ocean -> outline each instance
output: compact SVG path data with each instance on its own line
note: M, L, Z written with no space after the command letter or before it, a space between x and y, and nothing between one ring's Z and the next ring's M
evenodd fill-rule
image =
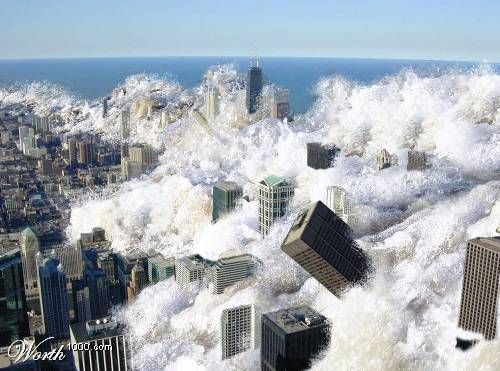
M246 57L150 57L148 58L100 58L78 59L0 60L0 88L35 81L46 81L63 87L76 96L92 100L107 95L128 76L140 73L148 73L171 79L188 88L198 85L207 69L212 65L231 63L244 74L250 59ZM360 84L370 84L386 76L395 74L406 68L410 68L422 74L438 74L453 68L468 69L473 68L476 64L460 62L365 59L316 58L265 58L259 58L266 81L289 89L291 108L294 113L301 113L310 108L315 99L315 85L323 77L339 75Z

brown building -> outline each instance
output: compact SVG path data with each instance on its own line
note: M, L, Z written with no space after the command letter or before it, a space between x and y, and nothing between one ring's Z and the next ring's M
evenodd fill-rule
M68 162L70 166L75 166L77 163L77 142L73 139L72 139L68 141Z
M78 143L79 153L79 163L88 165L93 163L94 156L93 151L93 147L92 143L86 142L80 142Z
M458 326L464 330L482 334L486 340L494 339L496 335L497 311L499 281L500 269L500 237L492 237L488 238L477 238L468 240L464 270L462 294L461 298L459 320Z

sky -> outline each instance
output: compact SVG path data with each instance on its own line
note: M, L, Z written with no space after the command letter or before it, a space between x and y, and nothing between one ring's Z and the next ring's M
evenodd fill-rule
M465 60L500 62L500 0L463 1L459 0L367 0L363 1L327 0L254 0L250 1L206 0L18 0L1 0L0 5L0 58L122 57L127 56L273 56L340 57Z

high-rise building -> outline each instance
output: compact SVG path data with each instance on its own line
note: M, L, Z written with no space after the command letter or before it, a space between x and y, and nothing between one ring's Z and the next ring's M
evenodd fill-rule
M56 258L46 258L39 261L38 273L39 291L41 312L43 319L44 327L46 336L53 336L57 339L63 339L68 337L69 333L69 313L66 275L62 266Z
M256 313L253 305L243 305L237 307L223 310L221 317L221 334L222 356L223 360L245 351L251 348L255 348L256 338Z
M85 274L86 282L89 289L90 304L91 314L91 318L99 318L107 315L111 306L109 282L105 273L102 269L86 267Z
M110 283L114 283L116 280L116 274L115 261L113 256L111 252L106 251L104 252L100 252L97 257L97 267L105 273L106 277Z
M109 97L105 97L102 101L102 116L104 119L107 115L108 111L108 103Z
M222 294L226 288L236 283L254 275L257 263L257 259L253 256L249 254L241 254L243 255L238 255L222 258L216 261L212 267L213 289L213 294Z
M408 155L407 170L410 171L414 170L418 170L422 171L426 169L427 164L426 159L426 153L424 152L417 151L413 150L409 150L411 151L408 151Z
M277 88L274 91L272 103L271 112L272 117L282 120L289 117L289 93L287 89Z
M38 277L38 271L36 257L40 250L40 245L39 240L34 230L28 227L21 232L20 237L21 256L22 262L23 274L25 290L25 294L27 298L38 298L38 287L37 283Z
M129 301L139 295L142 290L147 284L147 274L144 268L140 263L136 263L131 272L131 277L129 287L129 291L128 295Z
M148 167L153 165L157 163L158 159L158 155L154 149L151 146L143 144L133 145L129 150L129 154L130 160L139 163Z
M377 161L378 169L381 170L388 168L392 166L397 165L398 160L396 156L395 155L391 155L386 149L383 149L377 152Z
M38 170L40 175L43 176L48 176L52 174L52 160L46 159L41 159L39 160L38 161Z
M348 286L365 279L369 269L369 261L367 257L351 237L349 226L322 202L318 201L312 204L301 214L296 219L282 245L281 249L331 292L338 297Z
M304 370L310 367L311 359L315 356L329 344L331 336L330 331L330 323L325 317L316 311L306 306L285 309L274 312L263 314L261 318L261 371L268 371Z
M79 163L81 164L88 165L92 165L94 162L93 144L90 142L80 141L82 142L78 142L79 156Z
M108 316L103 318L88 321L84 323L76 323L71 325L70 330L70 342L76 369L78 371L92 371L96 370L109 371L113 370L126 371L133 369L131 361L131 353L128 336L125 333L123 328L118 324L114 318Z
M210 121L214 121L219 111L219 93L217 88L213 86L212 86L208 88L206 95L206 111L207 119Z
M35 132L36 133L40 134L44 134L50 131L50 116L41 116L34 114L32 116L32 127Z
M21 339L29 334L29 324L27 314L28 311L24 292L23 277L23 272L19 248L13 248L0 253L0 347L8 346L15 340Z
M475 238L468 241L467 245L463 279L463 283L458 326L464 330L480 334L487 340L491 340L496 337L497 321L498 296L500 272L500 237L492 237L488 238ZM463 343L460 345L460 338L458 345L466 348ZM470 339L463 339L464 343Z
M123 109L120 115L120 134L122 139L125 140L129 139L130 135L130 110L128 109Z
M175 260L175 277L177 284L181 287L185 287L190 283L196 281L200 281L204 279L206 275L208 269L212 264L212 262L207 260L197 254L180 258Z
M241 187L234 182L224 181L218 181L213 187L213 198L212 217L212 221L216 222L219 218L235 209L237 202L242 196L243 192Z
M76 140L72 139L71 138L68 142L68 164L71 166L76 166L77 164L77 144Z
M138 162L133 161L128 158L122 158L121 161L121 176L123 180L129 180L140 176L144 173L144 169L145 169L144 165Z
M289 205L294 195L294 184L288 179L272 175L267 177L259 183L259 191L258 195L259 205L259 229L263 237L266 236L274 222L285 215L289 208Z
M326 194L327 206L339 217L346 223L350 224L349 223L353 216L352 206L347 193L342 187L336 186L328 186Z
M166 259L161 255L155 255L157 256L148 257L148 276L150 284L155 284L168 278L175 275L175 258L170 258Z
M257 62L253 63L253 61L249 66L247 74L246 95L246 103L247 111L250 115L258 111L262 93L263 85L263 80L262 71Z
M317 169L326 169L333 166L336 157L341 150L334 145L323 145L320 143L307 143L307 165L312 168Z
M33 128L31 128L27 126L19 126L19 149L24 152L25 142L27 146L31 148L35 146L33 142L34 142L34 133L35 135Z
M74 322L86 322L92 318L90 304L90 292L85 280L81 279L82 280L76 280L72 282L72 293L74 313Z

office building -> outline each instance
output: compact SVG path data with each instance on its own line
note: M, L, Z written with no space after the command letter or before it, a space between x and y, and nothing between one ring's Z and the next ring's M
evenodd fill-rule
M44 134L50 131L50 116L41 116L34 114L32 116L32 127L36 134Z
M489 238L475 238L468 241L467 244L463 278L463 282L458 325L463 330L475 333L480 334L487 340L493 340L496 336L498 315L497 311L498 305L498 297L500 270L500 237L491 237ZM461 339L465 342L469 339Z
M147 276L146 272L144 268L140 263L136 263L131 272L131 277L128 290L128 299L129 301L139 295L142 290L147 284Z
M365 279L369 269L369 262L367 257L350 236L350 227L321 201L312 204L301 214L296 219L282 245L281 249L331 292L338 297L348 286Z
M71 138L68 142L68 164L73 167L77 165L77 144L76 140L72 139Z
M330 331L330 323L325 317L316 311L306 306L292 308L279 310L275 312L263 314L261 318L261 371L274 371L303 370L309 368L311 364L311 359L324 349L329 344L331 336Z
M38 276L39 290L41 313L43 318L44 328L46 336L53 336L57 339L63 339L68 337L69 333L69 312L66 276L63 267L56 258L44 258L42 261L40 256L38 271Z
M158 162L158 156L155 150L151 146L143 144L138 144L130 147L129 152L129 156L130 160L141 164L146 167L150 167L154 165Z
M259 66L258 62L252 62L249 67L247 72L246 93L246 102L247 112L250 114L256 113L259 107L262 93L263 85L263 80L262 71Z
M87 267L85 271L85 277L89 292L90 301L91 319L99 318L107 315L111 306L110 291L110 283L107 278L106 274L102 269Z
M271 113L272 117L277 119L282 120L289 117L289 93L287 89L277 88L274 89L271 109Z
M102 101L102 118L105 118L107 116L108 110L108 103L109 97L105 97Z
M213 198L212 217L212 221L216 222L219 218L235 209L238 201L242 196L243 192L241 187L234 182L224 181L218 181L213 187Z
M123 109L120 115L120 134L122 139L124 140L128 140L130 136L130 110L128 109Z
M243 305L237 307L223 310L221 317L221 334L222 356L223 360L245 351L251 348L255 348L256 340L256 313L253 305Z
M175 258L165 258L161 255L157 255L148 258L148 279L151 284L155 284L166 279L175 275Z
M177 283L180 287L184 287L195 281L200 281L204 279L206 275L208 268L214 263L201 257L199 254L183 257L175 260L175 278Z
M127 371L133 369L131 361L131 351L128 337L124 331L123 327L118 324L114 318L108 316L106 317L81 323L72 324L70 328L70 340L76 371Z
M40 251L40 245L39 240L34 230L30 228L26 228L21 232L20 236L21 258L22 260L23 276L26 298L38 298L38 287L37 283L38 277L38 270L36 258L37 255Z
M206 95L206 111L207 119L210 121L214 121L219 112L219 93L217 88L213 86L212 86L208 88Z
M83 165L92 165L94 162L94 153L93 144L90 142L80 141L82 142L78 142L79 156L79 163Z
M52 175L52 160L46 159L41 159L39 160L38 161L38 170L40 175L43 176L48 176Z
M284 216L288 210L290 202L294 195L294 186L290 180L280 177L272 175L267 177L259 183L258 199L259 201L259 229L263 237L268 234L271 227L276 220Z
M393 155L392 155L385 149L383 149L377 152L377 161L378 169L381 170L397 165L398 161L397 156Z
M427 166L426 155L426 153L413 150L409 150L411 151L408 151L408 155L407 170L410 171L414 170L421 171L425 170Z
M342 187L336 186L328 186L326 194L327 205L337 216L341 218L344 222L349 224L353 217L353 213L352 206L347 193Z
M98 253L96 264L98 268L102 270L105 273L106 277L110 283L114 283L116 280L116 273L115 260L112 253L108 251L102 251Z
M90 292L85 280L81 279L82 280L76 280L72 282L72 294L74 313L74 322L86 322L92 318L90 304Z
M320 143L307 143L307 166L316 169L326 169L333 166L336 157L340 151L335 145L323 145Z
M34 146L34 136L35 134L33 128L31 128L27 126L19 126L18 130L19 134L19 149L24 152L24 145L26 142L29 148L30 146L30 148Z
M22 266L20 252L17 246L0 252L0 347L8 346L14 341L20 339L29 334L29 324L27 314L28 311L24 291Z
M216 261L212 267L213 289L213 294L222 294L226 288L236 283L254 275L257 264L257 259L253 256L249 254L241 254L243 255L238 255L222 258Z

